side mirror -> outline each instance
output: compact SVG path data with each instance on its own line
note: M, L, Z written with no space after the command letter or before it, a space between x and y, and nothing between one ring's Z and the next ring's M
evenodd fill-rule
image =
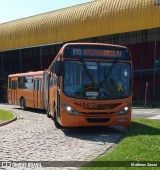
M60 61L56 61L55 66L55 72L56 76L62 76L62 62Z

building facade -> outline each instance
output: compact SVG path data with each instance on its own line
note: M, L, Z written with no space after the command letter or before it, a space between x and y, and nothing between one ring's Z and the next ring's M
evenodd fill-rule
M100 0L96 0L91 2L42 14L6 23L0 24L0 66L1 70L8 74L22 72L42 70L47 69L62 45L67 42L99 42L115 44L127 46L130 50L132 56L134 73L133 78L134 82L133 87L133 93L134 101L143 102L146 96L148 102L160 102L160 19L160 5L158 0Z

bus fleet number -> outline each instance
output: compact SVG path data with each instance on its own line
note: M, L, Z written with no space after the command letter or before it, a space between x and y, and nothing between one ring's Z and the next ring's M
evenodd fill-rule
M88 109L92 108L96 108L97 104L95 103L91 103L85 102L81 103L83 102L77 102L75 103L78 107L87 108L85 109L90 108Z

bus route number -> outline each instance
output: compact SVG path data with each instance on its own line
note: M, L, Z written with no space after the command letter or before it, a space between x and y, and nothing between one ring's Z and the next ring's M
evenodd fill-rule
M82 54L81 49L74 48L73 51L73 55L77 55L81 56Z

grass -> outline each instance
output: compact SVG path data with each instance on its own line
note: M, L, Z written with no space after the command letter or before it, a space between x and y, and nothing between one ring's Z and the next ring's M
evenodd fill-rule
M85 167L82 168L82 170L103 169L109 169L113 170L122 169L143 169L147 170L149 169L153 169L153 167L130 167L131 163L137 163L135 162L142 163L143 165L143 161L147 161L146 164L151 162L152 161L160 161L160 121L144 119L133 119L132 122L130 130L127 136L114 148L112 152L105 154L100 157L99 157L93 161ZM113 166L107 168L107 161L112 161L108 163L112 163ZM122 165L122 167L114 167L114 162L115 164L117 163ZM104 167L100 166L104 165ZM122 162L125 161L127 162ZM127 166L129 167L124 167Z
M14 117L13 113L12 113L8 111L2 110L0 108L0 120L9 120L13 118Z

